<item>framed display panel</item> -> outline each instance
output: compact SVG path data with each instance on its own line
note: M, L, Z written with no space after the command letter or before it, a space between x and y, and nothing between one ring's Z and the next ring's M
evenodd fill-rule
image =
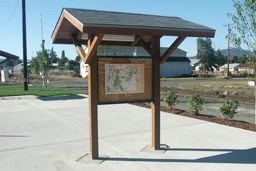
M101 104L126 103L129 102L151 102L153 98L153 72L152 57L98 57L98 103Z

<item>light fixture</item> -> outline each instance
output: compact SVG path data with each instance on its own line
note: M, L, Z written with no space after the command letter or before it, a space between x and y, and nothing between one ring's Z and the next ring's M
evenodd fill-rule
M105 34L102 40L103 41L113 41L128 42L134 42L135 40L135 36L133 35L121 35L109 34ZM82 40L88 40L88 35L87 33L83 33L81 37Z

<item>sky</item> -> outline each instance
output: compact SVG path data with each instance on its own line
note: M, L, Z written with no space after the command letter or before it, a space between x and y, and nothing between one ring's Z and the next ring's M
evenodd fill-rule
M128 0L64 0L45 0L41 1L37 0L26 0L26 17L27 39L27 58L30 59L40 50L41 36L41 13L42 17L43 38L45 41L45 48L50 49L53 47L59 58L63 49L66 55L70 59L75 59L77 53L74 45L69 45L51 44L51 36L63 8L74 8L98 10L122 12L168 16L175 16L202 25L209 27L216 30L215 37L211 39L213 43L212 45L215 50L220 49L227 49L228 43L225 37L228 33L228 28L223 25L234 23L226 14L230 13L234 14L236 12L232 0L216 0L212 1L206 0ZM1 0L0 7L0 50L19 56L21 60L23 57L22 20L22 0ZM197 52L196 38L187 37L182 43L179 48L187 52L187 57L195 56ZM177 37L165 36L161 38L161 47L169 47Z

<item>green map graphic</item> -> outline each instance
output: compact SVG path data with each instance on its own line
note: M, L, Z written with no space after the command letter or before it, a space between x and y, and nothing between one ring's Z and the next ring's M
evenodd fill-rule
M144 91L144 65L142 64L105 64L105 92L107 94L129 93L135 93ZM143 81L143 86L142 84Z

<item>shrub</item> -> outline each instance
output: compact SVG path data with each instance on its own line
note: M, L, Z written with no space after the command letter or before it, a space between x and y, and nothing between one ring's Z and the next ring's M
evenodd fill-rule
M219 107L219 111L223 118L231 118L229 119L233 118L235 113L237 113L236 110L238 108L239 104L238 102L233 100L234 99L229 99L231 100L228 100L221 104L220 109Z
M74 73L73 77L77 77L82 78L82 76L80 74Z
M187 102L187 104L189 107L188 109L190 110L188 111L195 115L196 113L197 115L199 111L202 110L202 106L204 102L203 98L198 95L192 95Z
M168 107L175 106L175 104L179 102L177 98L178 96L174 93L170 91L166 92L168 93L163 93L162 96L164 103L164 104L168 106Z

